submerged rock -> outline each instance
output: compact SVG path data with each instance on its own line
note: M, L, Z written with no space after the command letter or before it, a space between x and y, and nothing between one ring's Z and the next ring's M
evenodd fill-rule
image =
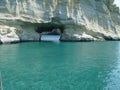
M63 24L65 27L60 39L63 41L90 41L101 40L99 41L108 40L119 40L120 38L120 17L119 8L115 5L113 4L114 0L0 0L0 41L3 43L17 42L22 41L38 41L39 39L39 34L35 31L37 27L38 27L43 23L52 23Z

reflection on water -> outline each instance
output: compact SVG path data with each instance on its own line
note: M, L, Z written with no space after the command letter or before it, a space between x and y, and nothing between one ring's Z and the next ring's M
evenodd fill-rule
M60 37L60 35L42 35L41 40L44 41L59 41Z
M8 45L1 45L0 48L0 71L2 72L3 86L4 90L119 90L120 88L120 43L118 42L89 42L71 43L67 42L67 43L62 42L58 43L46 42L42 42L38 43L23 43Z

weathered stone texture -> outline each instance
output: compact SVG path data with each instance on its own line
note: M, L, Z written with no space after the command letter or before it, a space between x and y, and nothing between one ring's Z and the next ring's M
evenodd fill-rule
M10 42L24 40L39 40L39 34L35 32L35 28L38 26L36 24L49 22L60 23L64 24L65 25L65 29L63 34L62 35L61 39L64 40L69 41L67 40L76 41L80 41L87 40L85 41L102 40L119 40L120 38L120 19L119 8L115 5L113 4L114 0L0 0L0 41L5 42L3 43Z

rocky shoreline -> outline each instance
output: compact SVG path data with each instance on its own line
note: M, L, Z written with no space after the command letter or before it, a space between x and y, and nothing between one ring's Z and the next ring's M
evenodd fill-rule
M102 41L111 40L111 41L115 40L120 40L120 17L119 8L115 5L113 4L114 0L76 0L78 1L70 0L50 0L46 2L47 1L39 0L29 0L29 2L25 1L15 0L1 0L0 3L0 43L14 43L24 41L39 41L39 33L36 32L36 28L40 27L44 24L46 24L46 28L43 29L45 30L40 29L44 32L44 31L48 31L47 29L51 28L55 29L59 31L56 27L56 25L64 25L64 30L61 34L60 42L61 41L68 42L98 41ZM52 24L50 23L54 23L54 27Z

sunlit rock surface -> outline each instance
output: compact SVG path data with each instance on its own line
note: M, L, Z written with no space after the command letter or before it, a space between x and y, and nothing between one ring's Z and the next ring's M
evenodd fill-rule
M61 40L66 41L88 41L101 40L99 41L108 40L119 40L120 38L120 19L119 8L115 5L113 4L114 0L0 0L0 42L6 43L20 41L26 41L28 40L35 41L39 40L39 34L35 32L36 29L39 25L39 23L44 23L51 22L65 25L65 27L64 31L61 36Z
M14 27L10 27L2 25L1 27L0 25L0 38L2 43L16 42L20 41L19 40L19 38L17 34L16 35L16 31Z

